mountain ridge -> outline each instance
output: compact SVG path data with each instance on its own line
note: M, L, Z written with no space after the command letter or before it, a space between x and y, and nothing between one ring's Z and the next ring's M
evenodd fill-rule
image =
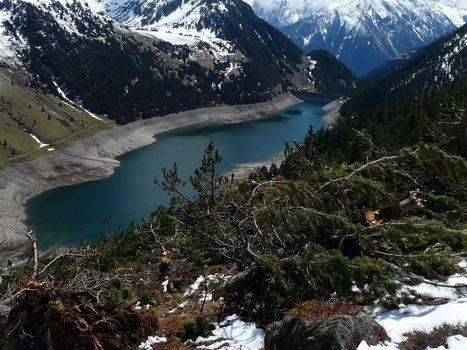
M102 128L110 128L109 120L122 124L138 120L206 107L259 103L267 101L286 92L291 87L297 89L314 88L313 76L307 73L314 65L295 45L275 28L256 16L250 7L242 1L217 2L213 1L196 1L200 8L190 8L198 17L181 16L186 22L154 23L133 28L104 13L105 3L65 0L45 2L12 0L0 2L0 84L11 87L0 102L0 114L8 127L2 127L0 137L7 141L9 152L0 153L0 158L9 160L26 156L38 146L61 147L60 140L69 139L93 128L95 123L102 123ZM177 11L179 2L175 1L171 19L182 12Z
M467 6L459 1L451 2L447 1L394 0L339 2L331 1L326 5L315 5L311 2L300 2L301 6L294 5L288 0L275 1L267 6L263 6L261 1L255 0L250 2L258 15L277 27L297 44L305 53L317 49L325 49L331 52L350 68L358 76L362 76L379 65L402 54L411 49L425 45L460 26L467 17Z
M363 83L353 92L349 103L343 107L342 112L348 116L356 111L383 105L388 106L401 103L416 104L423 98L435 91L450 85L457 79L465 77L467 70L467 24L437 40L416 52L402 59L399 66L397 61L388 62L387 67L382 67L374 73L376 79L368 83ZM390 72L383 72L387 68Z

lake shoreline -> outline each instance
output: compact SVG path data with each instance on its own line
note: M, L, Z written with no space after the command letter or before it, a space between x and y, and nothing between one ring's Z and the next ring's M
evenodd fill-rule
M234 123L257 119L281 110L302 101L290 94L284 94L270 101L259 104L206 108L139 121L98 133L91 137L78 141L72 146L63 150L58 150L29 162L15 165L1 170L0 185L0 266L4 265L8 259L13 259L25 250L30 244L25 234L28 229L24 223L26 216L24 209L25 202L43 192L53 188L106 178L112 174L119 163L115 158L135 149L148 145L156 141L154 135L169 130L184 126L206 123Z
M230 173L233 173L235 179L242 179L247 178L249 174L255 170L264 166L270 167L272 164L276 164L278 167L285 159L285 154L282 152L275 156L265 161L259 162L250 163L236 164L235 169ZM344 102L344 98L340 98L336 100L331 102L323 107L326 113L320 120L321 123L330 129L337 127L339 119L341 119L340 108Z

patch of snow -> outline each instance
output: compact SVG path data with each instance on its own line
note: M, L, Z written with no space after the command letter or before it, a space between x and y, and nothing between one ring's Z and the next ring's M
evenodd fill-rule
M415 330L427 331L428 332L436 326L444 322L454 324L467 322L467 298L461 298L442 305L429 306L410 304L402 308L386 312L376 315L376 320L386 331L391 339L391 342L395 345L405 339L403 334Z
M165 280L162 282L163 290L164 293L167 292L167 288L169 281L168 277L166 276Z
M154 349L153 346L154 344L167 342L167 338L165 337L153 336L149 336L147 340L139 345L138 348L141 349L150 350Z
M406 338L402 334L416 330L429 332L435 327L445 323L453 324L462 323L467 323L467 298L463 297L459 298L455 293L453 288L441 287L435 287L423 282L420 286L414 287L405 287L401 290L411 291L420 295L433 298L446 298L451 300L448 303L440 305L431 306L411 304L403 305L398 309L389 311L381 306L370 306L366 307L367 311L374 315L377 321L386 331L391 339L391 342L387 342L373 346L369 346L366 342L362 342L357 350L395 350L399 349L398 344ZM467 349L467 339L457 335L449 338L448 348L442 347L435 348L438 350ZM447 282L444 285L456 286L465 284L467 279L464 275L456 274L449 277ZM458 265L462 266L465 262Z
M213 32L207 29L204 29L200 31L183 27L174 29L166 26L154 28L150 30L146 29L136 31L140 34L168 42L174 45L185 45L190 47L196 52L198 51L196 47L197 43L206 43L212 51L216 59L223 60L228 56L234 54L238 54L238 52L233 52L232 44L225 40L217 38Z
M261 350L264 346L264 331L261 329L257 329L254 322L243 322L236 314L229 316L221 323L214 323L215 328L213 332L214 335L207 338L200 337L196 340L196 344L210 342L210 346L200 345L196 347L199 349L218 349L222 344L222 349L235 350L245 349L254 350ZM227 339L228 346L226 343Z
M188 303L190 301L186 300L188 301L185 301L179 304L175 308L168 311L169 314L174 312L179 309L183 309Z
M221 12L226 12L228 11L225 5L226 4L220 3L219 2L218 6Z
M189 286L187 290L184 294L184 296L189 296L191 295L199 288L200 284L204 281L204 277L203 276L199 276L195 282L191 285Z
M88 115L97 120L103 121L104 120L93 113L88 110L84 109L83 109Z
M21 61L19 57L19 53L25 48L27 47L27 44L19 34L20 33L13 33L16 35L10 35L10 34L5 27L4 22L6 21L10 21L10 14L4 10L0 10L0 57L6 61L13 66L21 64Z
M455 288L439 286L435 286L431 284L427 283L421 283L420 285L414 286L406 286L401 288L411 294L415 294L422 297L431 298L439 298L453 300L459 297L458 293L457 293ZM451 275L445 285L448 286L456 286L467 285L467 277L459 274Z
M139 310L143 309L143 306L140 305L142 305L141 301L138 301L135 307L135 310ZM148 305L147 303L145 306L144 304L144 309L148 310L150 307L149 303Z
M42 143L38 137L32 134L29 134L29 136L30 136L39 144L39 148L43 148L44 147L49 146L49 144L46 144Z
M57 89L57 90L59 94L63 99L62 102L74 109L78 111L81 111L75 107L73 102L69 99L67 97L63 90L61 89L55 81L53 81L53 83ZM91 112L85 109L82 109L93 118L97 120L103 121L104 120Z

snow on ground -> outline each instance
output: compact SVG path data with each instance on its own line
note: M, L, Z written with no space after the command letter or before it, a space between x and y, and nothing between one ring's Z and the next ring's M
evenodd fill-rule
M191 295L198 289L202 282L204 282L205 279L204 276L199 276L195 282L191 285L189 286L187 290L184 294L184 296L189 296Z
M403 334L415 330L420 330L428 332L435 327L444 323L456 324L461 323L467 323L467 297L459 297L455 289L447 286L467 286L467 276L456 274L449 277L446 282L437 287L428 282L414 287L402 287L399 292L408 296L413 296L414 304L400 305L399 309L390 311L380 306L368 306L364 308L373 315L378 323L383 326L392 341L371 346L364 342L359 345L358 350L399 350L398 343L404 340ZM242 349L259 350L264 347L264 330L256 328L254 322L242 322L237 315L231 315L222 322L214 324L215 328L212 336L205 338L199 337L195 343L198 349L215 349L238 350ZM455 335L447 339L447 347L429 348L426 350L467 350L467 338L459 335ZM421 305L421 300L416 299L415 295L424 298L437 298L449 301L445 304L432 306ZM149 338L138 346L142 349L151 349L151 344L167 341L164 337L153 336ZM189 296L204 285L204 277L200 276L187 290L185 295ZM207 276L208 280L228 278L220 275ZM183 308L185 304L181 303L177 308ZM208 294L207 300L211 299Z
M13 65L19 65L21 61L18 56L18 52L21 52L22 49L26 47L26 43L19 35L19 33L16 33L16 37L11 34L6 28L4 22L10 20L10 14L6 11L0 10L0 58Z
M435 327L444 323L456 324L459 323L467 323L467 298L458 296L455 292L455 288L443 287L437 287L427 283L423 283L418 286L412 287L403 287L400 292L405 294L416 295L423 297L445 299L450 300L446 303L441 305L431 306L427 306L418 304L419 301L414 299L414 304L400 305L399 309L389 311L381 307L376 307L370 306L365 309L375 316L376 320L386 331L391 339L391 342L374 346L368 346L364 341L358 348L358 350L395 350L399 349L397 344L405 339L403 334L411 331L418 330L428 332ZM462 337L457 335L449 339L448 347L439 347L435 350L455 350L460 349L467 350L467 338ZM467 281L467 277L458 274L449 277L445 285L454 286L466 285Z
M181 23L196 23L201 16L199 7L194 7L190 2L186 2L181 4L176 10L171 12L166 16L162 17L158 22L158 26L163 26L172 27Z
M65 104L78 111L80 111L80 110L74 107L73 102L69 99L67 97L63 90L61 89L55 81L53 81L53 83L57 89L57 90L59 94L63 99L62 102ZM103 119L99 117L91 112L85 109L83 109L88 115L95 119L102 121Z
M264 331L261 329L257 329L254 322L244 322L236 315L231 315L220 323L214 323L213 335L207 338L198 337L195 343L197 349L211 349L238 350L261 350L264 346ZM189 286L184 294L185 297L189 297L200 288L205 289L205 276L200 276L193 284ZM152 349L152 345L158 343L165 342L168 340L164 337L154 336L150 336L147 340L139 345L139 349ZM224 281L230 277L220 274L206 276L207 282L218 281ZM205 295L203 290L198 301L200 302L212 300L212 294ZM168 311L171 313L178 309L181 309L187 305L189 301L184 301L178 305L175 309ZM167 278L162 284L165 292L169 282ZM142 308L138 303L135 308ZM209 345L204 344L209 343Z
M228 317L221 323L214 323L215 328L213 331L213 335L207 338L198 337L195 343L200 345L197 346L198 349L218 349L221 344L223 349L228 350L246 349L253 350L261 350L264 346L264 331L261 329L257 329L254 322L242 322L236 314ZM207 341L210 345L201 345Z
M264 346L264 331L261 329L257 329L254 322L242 322L237 315L233 315L226 318L223 322L214 324L215 329L212 331L213 335L206 338L198 337L195 342L197 349L218 349L222 348L224 350L261 350ZM166 337L150 336L147 340L139 345L139 349L146 349L151 350L153 344L159 343L168 341Z
M446 304L434 306L426 306L413 304L404 306L399 309L390 311L380 308L374 313L376 320L386 331L391 339L391 343L387 343L383 345L372 346L368 347L365 343L360 345L358 350L373 349L386 349L390 350L394 349L398 349L397 344L404 340L403 334L415 330L427 331L428 332L436 326L445 323L449 323L454 324L467 322L467 298L461 298L451 301ZM467 342L465 342L463 350L467 349ZM437 350L445 349L443 346Z
M198 35L197 31L194 36L192 33L181 33L180 31L174 32L170 29L162 29L160 30L137 30L138 33L143 34L150 37L159 39L173 44L174 45L186 45L190 46L196 44L199 40L195 35Z
M39 145L39 148L45 147L50 145L48 144L46 144L42 143L38 137L32 134L29 134L29 136L33 138Z
M147 340L144 342L140 344L138 348L147 350L151 350L153 349L153 345L159 343L163 343L167 342L167 338L165 337L153 336L149 336Z
M460 27L467 22L467 5L465 0L433 0L433 6L439 6L442 10L453 22L456 26Z
M216 58L222 60L225 56L233 55L228 51L232 51L232 47L231 43L225 40L217 38L214 33L207 29L200 31L191 29L181 28L173 29L169 27L164 26L149 30L137 30L138 33L154 38L168 42L174 45L185 45L193 47L200 42L207 43L212 48Z
M205 286L205 276L199 276L195 282L187 288L184 294L184 297L188 297L190 296L202 286L203 290L201 292L199 302L203 302L212 300L212 294L208 293L204 290ZM210 275L206 276L206 280L208 284L214 281L224 281L227 277L223 275L216 274L214 275ZM168 313L173 313L179 309L183 309L187 305L189 301L187 300L178 304L176 308L169 310ZM162 284L165 293L167 290L167 286L170 280L166 279Z

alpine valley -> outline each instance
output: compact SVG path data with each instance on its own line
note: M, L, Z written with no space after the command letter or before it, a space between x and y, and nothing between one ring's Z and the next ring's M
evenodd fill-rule
M69 140L62 147L70 144L77 134L84 136L113 127L104 121L109 119L122 124L142 119L206 107L264 102L284 93L290 88L314 87L313 77L310 73L315 64L302 54L301 50L278 30L256 16L249 5L241 1L183 1L107 3L71 1L34 1L6 0L0 2L0 85L2 89L0 107L2 122L0 136L8 152L1 153L3 159L20 157L36 147L38 139L41 144L56 144L64 140ZM349 87L354 78L350 73Z
M249 349L253 350L338 349L465 349L467 342L466 283L467 235L467 30L464 2L399 0L341 2L312 9L316 17L306 15L306 2L286 2L252 5L265 16L276 14L275 24L284 31L303 25L311 42L319 31L322 42L334 42L339 58L368 60L359 75L373 68L370 81L358 78L340 61L324 48L305 54L283 33L256 15L248 4L239 0L198 0L102 2L0 0L0 165L0 261L17 235L26 241L21 258L10 260L0 267L0 350L53 349ZM151 183L170 194L170 204L157 206L149 216L93 243L87 241L40 256L35 234L13 224L24 218L23 203L52 183L56 188L75 177L107 176L119 164L111 150L118 136L134 144L142 139L154 141L154 124L178 120L184 123L225 110L252 109L290 96L293 89L345 95L330 104L339 110L335 127L304 130L303 139L286 143L280 163L256 168L243 179L221 173L222 154L211 140L187 183L194 192L188 195L177 165L162 168ZM409 49L401 58L378 67L377 60L387 60ZM146 161L133 171L151 173ZM130 172L128 184L144 187ZM65 149L45 151L47 142ZM301 111L291 110L284 119L298 117ZM122 197L119 204L135 205ZM101 196L110 209L114 203ZM330 21L336 28L320 26Z

